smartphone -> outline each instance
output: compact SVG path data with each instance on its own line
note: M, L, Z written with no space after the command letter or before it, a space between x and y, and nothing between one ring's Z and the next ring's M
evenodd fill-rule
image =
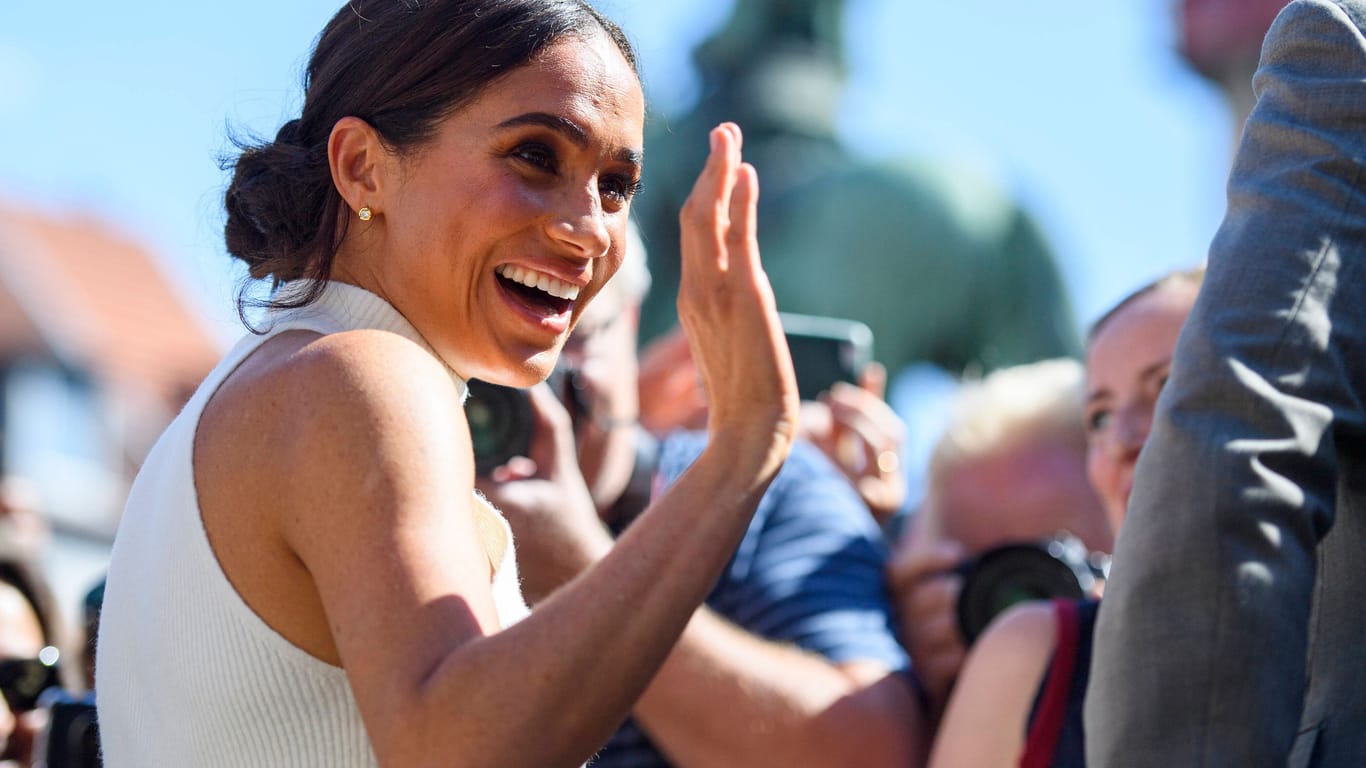
M793 362L801 400L812 400L839 381L857 384L865 366L873 360L873 337L871 329L863 322L839 318L786 313L779 313Z

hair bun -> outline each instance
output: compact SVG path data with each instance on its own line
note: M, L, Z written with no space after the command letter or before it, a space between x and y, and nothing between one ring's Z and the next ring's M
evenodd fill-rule
M252 277L288 281L305 275L323 224L324 210L331 181L324 153L297 143L299 120L291 120L281 128L274 142L244 147L234 166L233 178L225 194L225 243L229 253L247 264Z
M300 119L296 118L285 122L278 131L275 138L275 144L280 145L291 145L300 146L301 123Z

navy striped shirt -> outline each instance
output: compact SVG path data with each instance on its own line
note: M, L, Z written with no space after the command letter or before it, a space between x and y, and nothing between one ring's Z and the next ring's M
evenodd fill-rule
M757 635L815 652L836 663L860 660L879 662L894 670L906 671L910 664L895 635L883 570L887 555L886 544L870 513L842 473L814 446L799 441L758 506L752 522L733 557L707 599L707 606L733 623ZM669 765L633 721L628 720L591 764L595 768L632 768ZM706 442L706 434L680 432L666 438L661 446L658 471L662 482L671 484L700 454Z

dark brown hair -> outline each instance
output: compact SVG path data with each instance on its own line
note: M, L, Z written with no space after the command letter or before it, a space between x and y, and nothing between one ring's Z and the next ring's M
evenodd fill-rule
M353 0L340 9L316 40L304 81L304 105L300 117L284 123L273 142L239 142L240 155L224 164L234 169L225 197L227 252L246 263L250 280L271 278L273 288L302 276L316 279L312 290L273 298L264 306L293 307L312 303L326 283L349 220L331 176L326 147L332 128L342 117L355 116L370 124L389 148L399 152L416 150L432 137L440 121L478 96L488 85L529 62L540 52L568 35L607 34L639 76L634 50L620 28L582 0ZM239 316L245 309L245 284L238 298Z

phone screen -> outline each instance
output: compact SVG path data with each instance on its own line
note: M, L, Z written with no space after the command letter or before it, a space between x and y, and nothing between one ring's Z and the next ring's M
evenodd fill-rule
M780 313L795 371L801 400L812 400L839 381L857 384L864 367L872 360L872 331L862 322L847 319L785 313Z

